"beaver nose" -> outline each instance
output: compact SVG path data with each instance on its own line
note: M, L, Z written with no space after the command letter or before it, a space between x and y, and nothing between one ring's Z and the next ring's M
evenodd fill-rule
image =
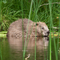
M47 34L49 35L50 32L48 30Z

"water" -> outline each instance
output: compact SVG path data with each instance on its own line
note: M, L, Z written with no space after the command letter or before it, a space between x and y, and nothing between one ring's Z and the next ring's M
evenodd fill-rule
M22 42L18 39L13 39L12 37L9 41L7 38L0 38L0 60L19 60L23 60L23 55L24 49L23 51L23 46ZM49 56L48 43L48 38L43 38L43 39L45 43L44 42L45 47L41 46L43 45L42 41L37 41L36 48L36 60L49 60ZM35 60L35 47L34 42L32 43L31 41L28 45L27 50L26 48L26 53L24 59L27 60ZM54 42L52 38L52 51L51 52L52 56L52 60L56 60L55 55L55 51L53 42ZM58 53L58 57L59 59L57 60L60 60L60 53ZM56 40L57 42L57 37ZM46 48L46 46L47 46L47 47ZM28 58L27 59L27 57L28 57ZM2 58L3 59L1 59L1 58Z

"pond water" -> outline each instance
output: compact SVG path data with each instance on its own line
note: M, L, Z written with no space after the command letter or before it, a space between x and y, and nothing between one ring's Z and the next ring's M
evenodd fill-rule
M7 38L0 38L0 60L23 60L23 52L25 51L23 50L23 45L22 45L22 42L20 43L20 40L19 39L11 39L11 40L9 40ZM36 46L36 50L35 50L35 46L33 46L34 44L31 44L30 42L28 48L26 49L26 52L25 52L25 57L24 57L24 60L35 60L36 59L36 60L49 60L49 51L48 48L50 48L47 46L47 44L49 40L48 40L48 38L46 38L46 41L44 37L44 43L45 41L47 42L45 44L47 47L42 47L40 46L41 44L39 45L39 43L37 44L37 46ZM54 43L53 42L54 42L53 39L51 41L52 41L52 51L51 50L52 60L56 60L56 57L55 57L55 49L54 49ZM60 60L60 53L58 53L58 60ZM57 41L57 38L55 39ZM35 51L37 52L35 53ZM35 56L37 56L35 57ZM18 42L17 42L18 41ZM42 43L42 42L41 42ZM33 46L33 47L32 46Z

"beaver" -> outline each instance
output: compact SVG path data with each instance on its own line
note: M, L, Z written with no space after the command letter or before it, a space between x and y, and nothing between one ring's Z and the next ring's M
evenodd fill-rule
M48 36L49 35L49 30L47 26L44 22L34 22L30 20L25 18L25 19L20 19L10 24L9 28L8 27L7 38L9 38L9 37L19 38L19 39L22 37L23 37L24 39L29 39L32 40L33 38L35 39L34 37L37 37L37 39L39 39L39 37L42 37L42 36ZM26 38L27 37L27 38ZM29 38L28 38L29 37Z
M22 54L23 53L22 52L26 51L27 54L25 55L30 54L34 55L32 54L35 52L35 46L36 48L36 52L38 53L37 56L39 53L39 59L41 55L42 56L44 57L44 53L45 51L43 50L47 49L48 44L49 40L48 38L49 32L49 30L47 26L44 22L34 22L30 20L25 18L26 19L20 19L10 24L9 28L8 29L7 36L10 48L11 48L11 52L14 53L14 52L17 53L19 52L20 53L18 54L19 56L20 58L20 56L19 54ZM17 54L14 55L16 56ZM26 47L26 48L25 49L25 47ZM40 54L40 52L41 52L41 53ZM24 55L21 55L22 56ZM15 57L15 59L16 59L16 58ZM32 53L32 52L33 52L33 53Z

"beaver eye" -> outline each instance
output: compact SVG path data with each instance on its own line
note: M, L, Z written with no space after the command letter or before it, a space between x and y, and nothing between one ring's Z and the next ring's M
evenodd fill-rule
M43 26L42 29L44 29Z
M38 25L36 22L36 27Z

